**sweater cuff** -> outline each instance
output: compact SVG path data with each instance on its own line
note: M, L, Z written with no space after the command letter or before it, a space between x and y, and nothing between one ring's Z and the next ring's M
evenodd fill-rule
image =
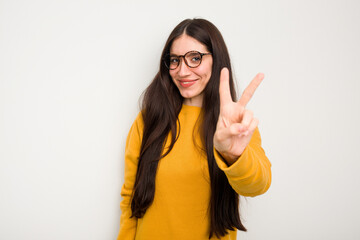
M244 150L240 157L230 166L227 165L226 161L214 147L214 156L217 164L220 169L229 177L238 177L242 175L246 174L246 170L249 166L249 161L248 163L249 156L249 152L248 145Z

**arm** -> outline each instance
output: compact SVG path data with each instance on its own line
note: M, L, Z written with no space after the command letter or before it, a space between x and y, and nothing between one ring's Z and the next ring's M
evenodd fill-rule
M143 124L141 116L141 113L139 113L129 132L126 142L125 155L125 170L124 183L122 187L121 194L123 199L120 204L121 212L120 224L120 228L117 240L131 240L135 239L136 230L137 226L137 220L135 217L131 218L130 217L132 213L131 208L131 198L136 176L138 161L139 154L140 152Z
M230 166L228 166L225 160L221 156L214 148L214 154L216 162L219 167L226 175L228 179L230 184L237 193L244 196L249 196L253 197L262 194L266 192L270 186L271 182L271 164L266 156L264 151L261 146L261 139L258 128L256 128L249 143L239 158Z
M219 168L225 172L230 184L237 193L246 196L255 196L266 192L270 185L271 181L271 165L264 152L261 146L261 138L257 127L259 120L253 117L253 112L245 108L263 79L264 75L260 73L253 79L245 90L237 103L233 101L231 96L229 82L229 72L227 68L223 68L220 74L220 83L219 87L220 99L220 112L216 129L214 136L214 155Z

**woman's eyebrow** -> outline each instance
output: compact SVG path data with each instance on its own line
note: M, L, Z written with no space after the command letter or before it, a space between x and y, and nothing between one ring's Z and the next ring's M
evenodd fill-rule
M194 51L195 52L202 52L198 50L189 50L191 51L187 51L186 53L182 54L177 54L170 52L169 55L174 56L183 56L187 53L190 52Z
M169 55L174 56L183 56L181 54L177 54L170 52Z

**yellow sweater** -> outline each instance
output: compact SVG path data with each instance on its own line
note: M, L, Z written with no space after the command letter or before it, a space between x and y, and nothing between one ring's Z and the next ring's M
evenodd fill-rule
M131 196L135 180L144 124L140 113L131 128L127 139L125 153L125 180L121 192L123 199L120 205L122 212L120 222L120 230L117 240L208 240L210 221L209 211L210 191L210 181L206 156L194 142L194 135L196 143L200 143L200 136L194 134L194 130L201 108L192 106L183 105L179 117L181 129L179 137L170 153L159 162L155 183L155 194L153 203L147 210L143 218L131 218ZM261 140L258 129L256 129L250 142L238 160L232 165L228 167L215 150L215 158L218 165L225 173L231 185L238 194L245 196L255 196L266 192L271 182L271 165L261 146ZM231 231L228 235L220 239L236 240L236 231ZM169 138L165 146L169 146L170 140Z

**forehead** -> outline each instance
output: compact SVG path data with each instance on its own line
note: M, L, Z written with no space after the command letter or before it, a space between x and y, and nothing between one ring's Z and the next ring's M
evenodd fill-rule
M181 36L174 40L171 46L170 51L171 54L180 55L182 55L188 52L193 50L198 51L203 53L208 51L205 45L201 43L197 40L196 39L185 34L182 34Z

